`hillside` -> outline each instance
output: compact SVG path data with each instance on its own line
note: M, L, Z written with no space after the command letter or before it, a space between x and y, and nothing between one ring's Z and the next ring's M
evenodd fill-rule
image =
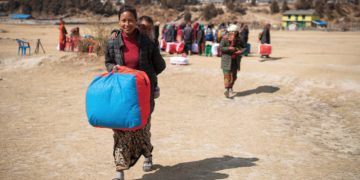
M254 26L260 25L266 23L281 24L281 13L270 14L270 4L259 4L255 7L245 3L235 3L230 5L206 5L202 4L192 5L166 6L162 5L136 5L139 15L145 15L152 16L156 21L165 22L173 21L177 22L182 20L185 12L191 12L193 21L212 22L216 24L223 22L234 22L232 21L246 22ZM77 1L69 0L60 1L54 0L49 0L45 1L39 0L15 0L11 1L0 1L0 11L8 14L13 13L24 13L31 14L36 19L57 19L61 17L66 18L85 18L92 19L96 17L110 18L116 20L117 14L117 10L123 5L119 3L112 3L106 0L104 4L99 0L81 0ZM360 6L352 4L328 4L315 5L306 7L315 9L323 19L336 23L343 22L360 22ZM292 9L299 8L295 3L288 6Z

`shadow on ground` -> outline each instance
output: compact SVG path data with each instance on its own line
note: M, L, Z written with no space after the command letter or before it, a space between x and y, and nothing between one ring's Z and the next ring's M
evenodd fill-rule
M203 180L207 180L224 179L229 177L229 175L224 173L216 172L218 171L243 167L247 167L256 166L255 162L259 160L258 158L246 158L227 156L222 156L224 157L209 158L197 161L181 163L177 164L173 166L168 166L154 165L155 172L153 173L143 175L142 179L145 180Z
M267 86L267 85L265 86L260 86L255 89L248 90L240 92L237 92L234 97L240 97L254 94L265 93L272 93L277 92L280 88L272 86Z
M267 58L262 58L258 61L260 62L273 61L275 61L283 59L285 57L271 57Z

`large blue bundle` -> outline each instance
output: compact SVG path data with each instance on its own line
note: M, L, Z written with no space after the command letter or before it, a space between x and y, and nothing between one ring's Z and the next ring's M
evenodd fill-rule
M86 95L86 109L89 122L92 126L126 130L134 130L139 129L146 125L150 112L150 83L145 73L137 74L133 72L119 73L111 73L101 76L96 77L89 86Z

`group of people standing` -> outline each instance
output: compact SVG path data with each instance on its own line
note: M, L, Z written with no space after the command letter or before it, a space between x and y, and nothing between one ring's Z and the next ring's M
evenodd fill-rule
M211 23L207 25L203 24L197 22L192 25L190 21L186 23L181 23L177 25L174 23L168 23L163 26L162 31L162 35L161 39L165 40L165 42L184 42L185 44L184 52L187 54L195 53L199 55L205 54L205 56L213 56L211 48L214 43L220 43L222 38L225 34L229 25L233 24L237 25L237 22L231 23L230 22L226 23L222 23L217 27ZM247 43L249 35L249 30L247 24L241 23L239 30L239 34L243 39L244 42ZM196 52L192 51L192 43L197 45Z
M178 25L171 23L165 24L162 30L162 39L166 42L184 42L185 46L184 51L187 54L192 53L192 46L195 42L198 48L196 53L201 56L204 52L206 56L212 56L212 46L215 44L219 44L217 55L221 57L221 67L223 71L225 91L224 94L228 99L234 93L233 88L235 82L237 78L237 72L240 71L241 60L246 48L251 48L248 43L249 37L249 29L247 24L235 22L222 23L216 27L212 24L205 25L197 23L197 22L192 25L189 21L188 23L182 23ZM263 31L259 35L258 39L261 44L270 44L270 24L266 24ZM269 58L269 55L261 55L261 57Z
M60 32L59 35L59 39L58 50L61 51L65 51L65 49L67 46L68 45L70 51L74 51L74 49L78 47L78 42L80 39L80 28L78 27L71 29L70 33L70 37L67 36L68 33L66 28L65 26L65 22L61 17L59 24L59 28Z
M184 42L185 46L184 51L187 54L192 53L192 46L195 42L198 48L196 53L201 56L204 51L205 56L213 56L212 47L216 44L218 44L217 55L221 57L221 67L223 71L225 91L224 94L228 99L233 93L233 87L237 77L237 72L240 71L240 67L241 59L247 45L249 37L249 29L247 24L235 22L231 23L222 23L216 27L212 24L205 25L198 23L194 23L191 27L191 23L182 23L178 25L172 24L171 23L165 24L162 30L162 38L167 42Z

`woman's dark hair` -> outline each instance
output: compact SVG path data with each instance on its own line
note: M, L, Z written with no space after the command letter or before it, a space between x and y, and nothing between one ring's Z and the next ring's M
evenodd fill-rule
M123 14L125 12L130 12L135 18L136 20L137 18L137 13L135 8L131 6L125 5L121 7L118 14L119 21L120 19L121 14Z
M148 16L141 16L139 19L139 23L144 20L150 24L152 24L153 26L154 23L152 18Z

